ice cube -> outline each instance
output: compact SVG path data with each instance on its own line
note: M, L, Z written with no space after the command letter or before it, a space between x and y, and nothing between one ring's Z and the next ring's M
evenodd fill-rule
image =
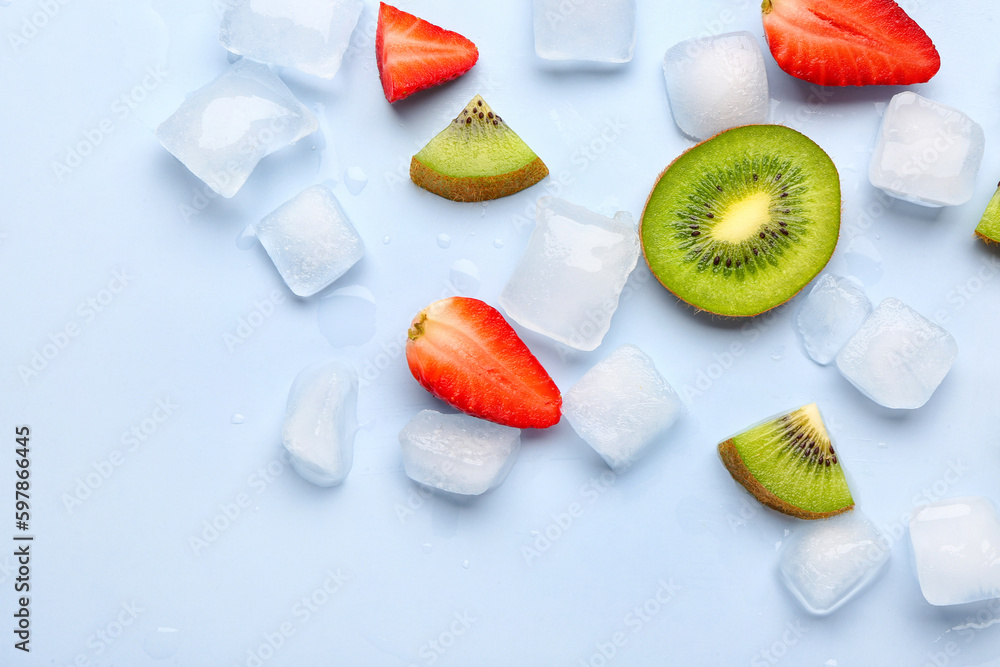
M670 48L664 56L663 65L670 107L675 121L683 133L696 139L706 139L726 129L741 125L765 123L768 117L770 102L764 59L757 41L750 32L741 31L681 42Z
M338 361L310 365L298 374L289 393L282 431L283 444L290 455L292 467L306 480L321 486L334 486L344 481L352 467L354 439L356 431L358 380L355 370Z
M943 500L916 508L912 512L909 526L920 588L926 600L933 605L953 605L1000 597L1000 518L992 501L982 497L961 497Z
M462 495L479 495L500 485L507 476L515 461L520 447L520 430L461 414L444 414L431 410L422 410L399 433L405 471L411 479L427 486Z
M911 92L907 91L894 95L885 110L869 169L870 183L895 197L930 207L963 204L971 198L984 150L984 132L980 125L958 110L938 103Z
M632 60L636 36L636 0L534 0L534 37L536 54L543 59L623 63Z
M523 256L499 298L499 302L509 316L523 326L579 350L593 350L600 344L609 327L628 276L638 261L640 244L631 216L623 210L611 219L552 196L538 199L535 228Z
M341 276L364 255L363 242L332 192L324 185L314 185L307 188L262 219L256 226L256 234L288 286L296 295L305 297L317 293Z
M362 0L228 0L220 30L220 42L229 51L263 62L290 67L325 78L332 78L338 71L352 33L363 8Z
M829 614L857 595L883 572L890 557L889 543L879 530L857 509L828 519L810 523L797 530L783 545L779 563L779 576L808 612L818 615Z
M163 146L217 193L227 198L235 195L262 158L318 130L317 120L266 65L241 58L214 80L190 95L173 114L157 128L156 134Z
M616 471L623 471L633 464L676 420L681 411L681 403L676 393L658 372L651 358L634 345L624 345L596 364L564 395L562 412L577 433Z
M881 405L892 408L915 409L924 405L947 374L957 354L957 346L953 337L945 330L894 298L884 299L837 354L837 366L841 373L864 394Z
M872 304L860 286L847 278L827 273L818 279L798 310L796 321L798 330L808 355L815 361L823 365L830 364L847 341L857 330L872 311Z

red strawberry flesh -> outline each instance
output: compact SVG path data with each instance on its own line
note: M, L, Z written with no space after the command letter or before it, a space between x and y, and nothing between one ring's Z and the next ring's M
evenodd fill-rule
M546 428L559 422L562 399L557 386L513 329L496 309L479 300L465 297L453 297L432 303L415 317L408 333L406 356L410 370L419 383L433 395L467 414L515 428Z
M780 68L792 76L817 84L829 86L906 85L928 81L940 68L940 57L930 38L893 0L764 0L762 6L765 35L772 54Z
M376 34L376 60L380 78L386 98L391 104L414 93L457 77L469 70L478 61L478 50L472 42L460 34L441 28L415 16L384 3L380 3Z

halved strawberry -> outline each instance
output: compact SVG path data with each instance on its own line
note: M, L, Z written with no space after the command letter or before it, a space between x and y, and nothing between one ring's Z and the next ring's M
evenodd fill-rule
M376 51L377 65L386 98L390 103L404 98L416 92L460 76L470 69L478 61L478 50L475 44L460 34L443 29L422 19L384 3L380 3L376 35Z
M452 297L432 303L415 317L408 332L406 358L412 374L430 393L467 414L515 428L546 428L559 422L562 400L559 390L551 378L513 329L496 309L479 300L465 297Z
M906 85L928 81L940 68L940 57L930 38L893 0L763 0L762 9L765 34L771 52L780 68L792 76L824 86Z

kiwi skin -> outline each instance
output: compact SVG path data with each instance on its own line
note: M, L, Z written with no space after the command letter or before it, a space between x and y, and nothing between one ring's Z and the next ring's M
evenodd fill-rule
M694 304L674 292L655 271L650 271L658 282L681 302L693 308L696 313L706 312L721 318L732 320L738 320L755 317L783 305L799 294L811 281L807 281L800 289L790 295L784 300L755 312L744 314L731 314L717 313ZM645 242L645 237L642 232L643 221L645 220L647 210L656 191L656 187L674 164L694 148L711 141L720 135L735 129L746 127L752 127L752 125L742 125L724 130L698 143L684 151L673 159L657 176L644 204L639 223L638 231L643 257L648 258ZM843 200L841 196L839 216L843 215ZM837 235L834 247L839 243L840 230L838 226ZM817 268L815 275L819 275L826 264ZM648 266L650 260L646 259Z
M761 503L780 512L797 518L809 520L823 519L843 513L853 509L853 504L828 512L818 512L806 510L790 504L779 498L766 488L753 476L735 447L733 440L729 439L719 444L718 449L722 461L734 479L743 486Z
M490 200L511 195L537 183L547 176L550 171L538 156L530 163L514 171L496 175L475 177L457 177L444 174L427 167L414 156L411 160L409 173L412 181L427 190L442 197L459 202L473 202Z

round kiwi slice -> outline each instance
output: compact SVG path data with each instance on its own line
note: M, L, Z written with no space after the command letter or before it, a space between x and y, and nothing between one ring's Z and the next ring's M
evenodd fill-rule
M845 476L816 404L811 404L769 419L719 444L719 454L732 476L763 504L789 515L805 519L825 518L853 509L854 503Z
M841 215L840 178L832 161L816 143L793 129L776 125L749 125L727 130L683 153L661 174L646 203L639 226L644 255L654 276L676 296L702 310L726 316L754 316L785 302L811 281L829 261L838 240Z
M976 236L987 243L1000 243L1000 184L998 184L998 188L990 200L980 221L975 230Z
M540 181L548 174L548 169L542 161L480 96L476 95L451 123L416 154L411 161L410 172L411 180L417 185L447 199L465 202L488 200L511 195Z

